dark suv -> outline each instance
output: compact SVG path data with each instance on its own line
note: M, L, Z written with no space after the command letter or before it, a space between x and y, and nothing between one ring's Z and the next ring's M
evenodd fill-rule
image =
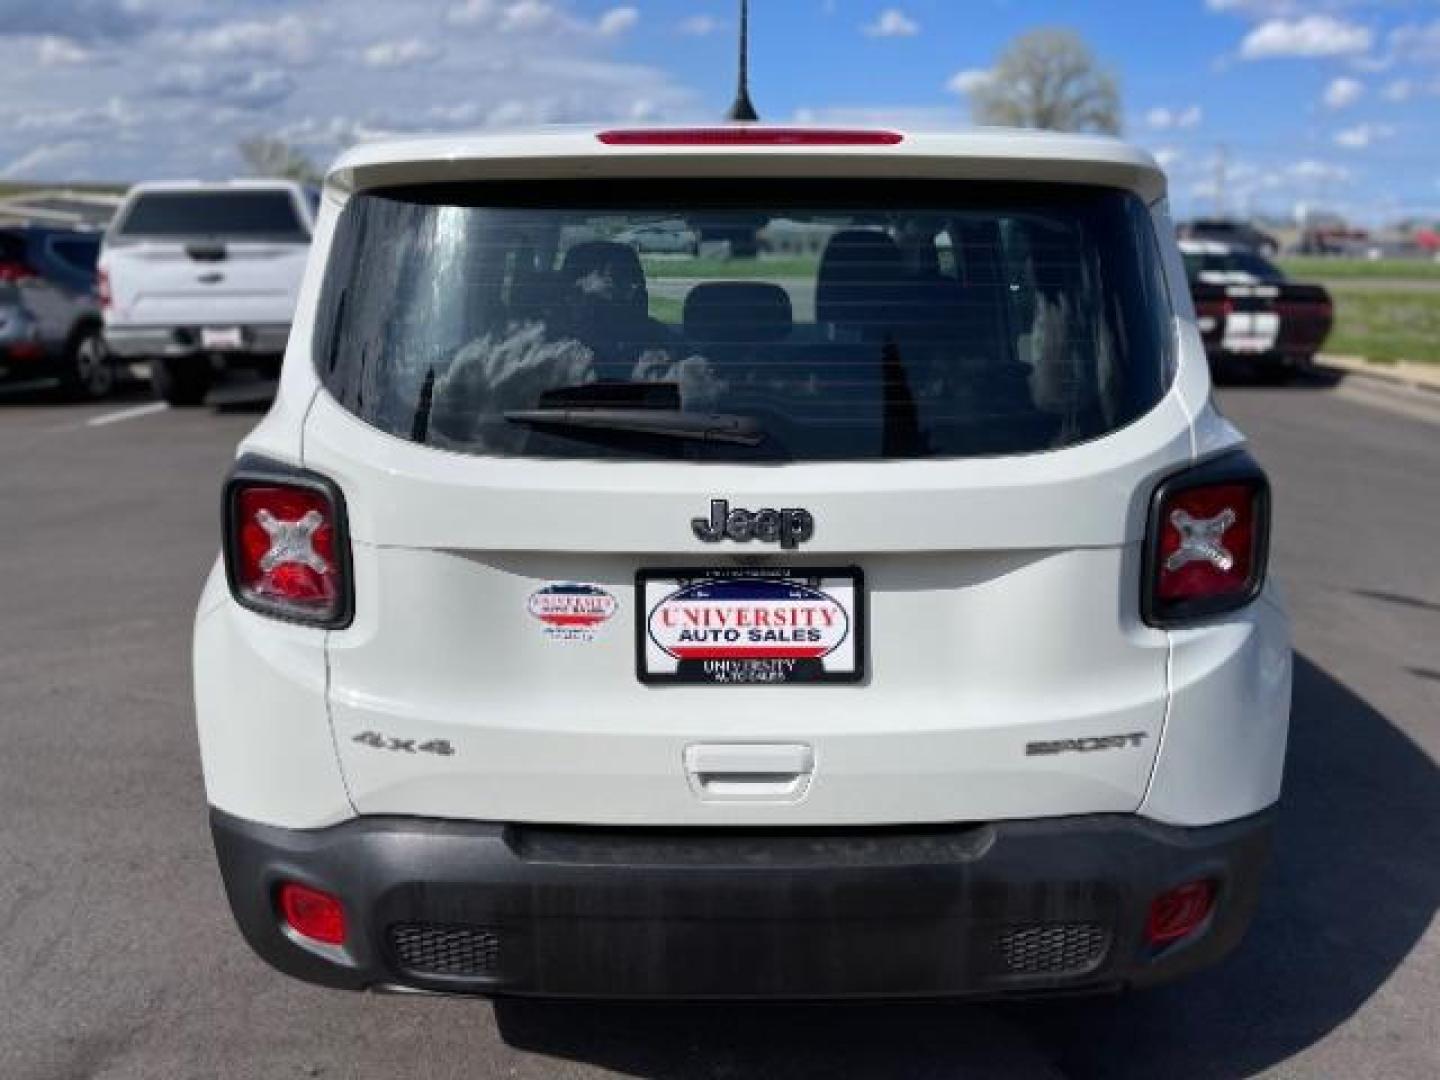
M99 234L40 226L19 226L0 229L0 284L6 285L4 304L8 325L25 328L23 332L0 336L0 369L9 378L58 377L71 395L92 400L108 395L115 385L115 368L102 339L96 268L100 241Z

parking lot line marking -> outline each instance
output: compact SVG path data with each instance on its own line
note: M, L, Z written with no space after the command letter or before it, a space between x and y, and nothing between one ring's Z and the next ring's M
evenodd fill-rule
M168 405L164 402L154 402L132 407L90 418L85 422L87 427L99 427L152 415L167 409Z

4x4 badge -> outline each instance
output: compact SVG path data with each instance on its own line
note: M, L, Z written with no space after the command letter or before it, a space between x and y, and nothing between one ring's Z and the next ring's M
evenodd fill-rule
M692 518L692 529L697 539L707 543L717 543L726 538L742 543L754 540L766 543L778 543L784 549L794 549L814 536L815 522L813 516L804 508L764 509L754 512L739 508L731 510L726 499L711 500L709 519Z

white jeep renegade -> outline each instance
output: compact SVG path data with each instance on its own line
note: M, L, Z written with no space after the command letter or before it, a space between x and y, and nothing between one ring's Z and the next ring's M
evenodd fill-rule
M252 947L283 972L335 987L576 996L811 997L1036 993L1150 984L1213 962L1238 941L1254 909L1285 758L1291 667L1287 620L1266 577L1269 488L1239 434L1216 410L1158 167L1147 155L1108 139L1028 133L911 134L747 126L423 139L352 150L329 175L277 399L224 485L224 550L199 603L194 652L199 732L216 846L233 912ZM693 232L689 251L637 251L632 238L656 227Z

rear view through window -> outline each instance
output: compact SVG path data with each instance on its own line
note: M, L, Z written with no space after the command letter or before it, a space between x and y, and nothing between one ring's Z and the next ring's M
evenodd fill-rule
M812 461L1017 454L1058 448L1098 437L1134 420L1159 402L1171 378L1169 308L1148 212L1127 192L1071 186L957 183L768 183L728 184L495 185L435 186L361 194L351 200L339 224L317 326L316 362L326 387L346 408L387 433L450 450L489 455L753 461Z
M251 190L247 191L152 191L139 196L112 235L117 238L145 238L168 239L207 238L238 240L282 240L307 241L309 237L295 202L288 191Z

